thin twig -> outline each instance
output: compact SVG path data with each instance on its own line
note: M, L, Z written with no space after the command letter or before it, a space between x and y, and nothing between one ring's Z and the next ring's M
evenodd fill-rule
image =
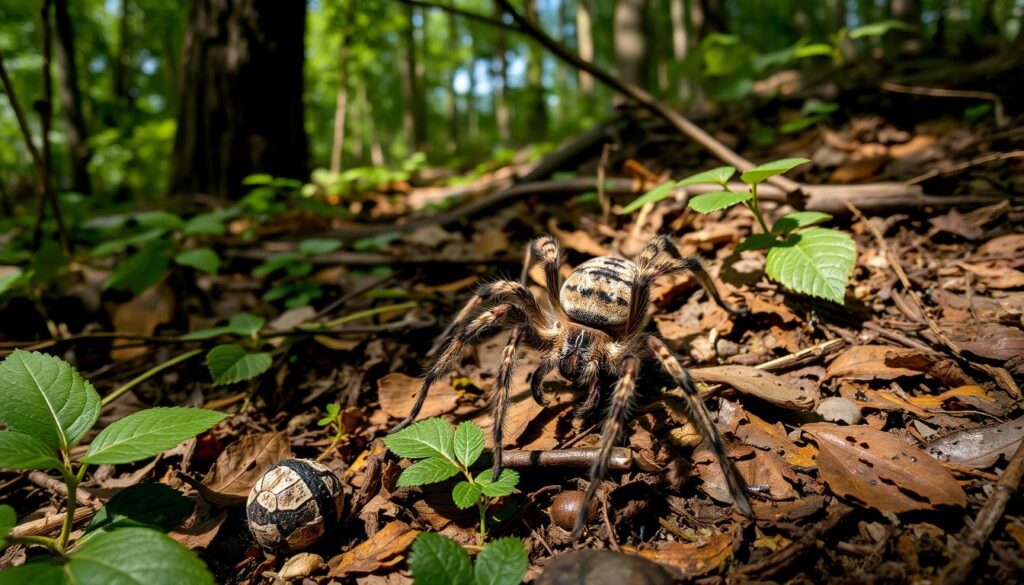
M1004 128L1010 123L1005 113L1002 100L997 94L983 91L961 90L910 86L889 82L884 82L879 85L882 90L891 92L936 97L943 97L987 100L992 102L994 106L994 115L997 127Z
M148 370L115 390L102 399L101 404L104 406L115 400L131 389L135 386L164 370L174 366L191 358L203 352L205 349L199 348L179 355Z
M906 181L909 185L915 185L939 176L946 176L958 173L974 167L1004 160L1019 158L1024 158L1024 151L1018 150L1016 151L993 153L978 157L968 161L951 165L941 168L931 170Z

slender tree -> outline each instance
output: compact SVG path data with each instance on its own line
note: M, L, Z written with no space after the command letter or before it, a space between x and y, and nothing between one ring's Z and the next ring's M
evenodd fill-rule
M402 30L403 50L402 70L404 107L403 124L408 144L411 151L423 150L426 146L426 117L425 104L420 83L420 74L418 62L415 29L417 10L409 5L405 9L407 20Z
M542 48L534 42L529 42L528 47L527 78L527 89L528 135L535 140L543 139L548 133L548 119L546 99L546 92L543 80L543 67L545 54ZM526 5L526 17L537 23L538 19L537 0L527 0Z
M594 59L594 43L592 33L592 22L590 0L577 0L576 7L576 28L579 57L591 63ZM586 96L593 96L594 90L593 76L582 70L578 70L578 78L581 92Z
M91 155L86 139L88 134L82 108L82 100L75 57L74 36L67 0L54 0L54 14L56 33L56 43L55 47L58 67L58 97L64 122L66 138L71 161L72 181L72 189L80 193L90 194L91 189L88 165Z
M253 173L267 173L277 176L300 178L307 174L307 139L303 122L303 61L306 3L274 0L190 0L183 48L180 108L172 162L170 188L173 193L205 193L223 196L236 196L243 193L242 179Z
M646 0L618 0L615 7L614 16L614 44L617 69L620 76L623 80L647 88L646 73L647 41L645 37L644 22L646 7Z

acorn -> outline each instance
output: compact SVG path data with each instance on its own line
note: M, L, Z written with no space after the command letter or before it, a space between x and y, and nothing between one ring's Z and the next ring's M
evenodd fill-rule
M584 492L576 490L564 491L555 496L549 511L552 521L559 527L567 531L571 531L574 527L578 515L582 507L585 496ZM587 516L588 520L592 520L596 516L597 510L597 500L591 500Z
M332 527L337 524L343 511L344 497L340 480L329 468L315 461L303 459L287 459L279 462L272 466L257 479L248 497L246 507L248 526L255 539L263 548L273 552L293 552L313 545Z

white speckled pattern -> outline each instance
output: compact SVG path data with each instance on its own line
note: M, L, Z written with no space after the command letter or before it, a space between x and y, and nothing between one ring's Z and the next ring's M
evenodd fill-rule
M605 327L623 325L627 320L629 313L629 304L633 282L636 276L637 267L632 261L610 256L603 256L586 261L578 267L568 276L561 289L560 297L566 312L574 321L596 327Z

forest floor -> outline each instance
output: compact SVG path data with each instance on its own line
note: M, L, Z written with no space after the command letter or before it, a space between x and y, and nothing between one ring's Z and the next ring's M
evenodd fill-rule
M267 557L246 529L243 498L265 464L288 456L321 457L344 481L347 502L342 525L310 550L327 563L308 572L312 582L408 584L407 550L416 531L437 531L469 546L476 542L478 513L454 508L448 483L416 489L395 486L404 462L386 454L380 438L409 412L433 340L480 283L500 276L517 277L527 242L546 232L558 238L572 267L598 254L634 255L655 233L674 233L684 253L702 256L729 302L750 308L750 315L732 318L685 276L659 283L652 327L686 358L740 473L751 488L756 521L735 513L719 467L684 415L656 398L666 381L642 371L640 404L622 442L632 460L610 474L600 493L598 512L578 543L550 519L551 502L560 492L586 488L586 467L521 468L518 491L492 506L500 521L488 535L521 538L529 552L529 581L555 557L577 548L618 549L655 560L679 577L705 583L759 581L860 583L934 581L965 541L1024 434L1020 391L1024 370L1024 158L954 166L989 154L1024 150L1020 123L997 128L991 116L967 122L962 101L908 94L840 95L838 112L767 147L750 144L753 117L767 127L798 118L799 111L775 104L751 114L717 116L702 124L719 140L756 162L803 155L813 160L791 176L807 184L918 180L928 195L991 198L971 205L881 209L853 204L828 224L853 233L859 253L844 307L788 292L764 277L764 251L735 252L736 245L757 226L743 207L701 217L680 198L667 200L638 216L613 213L663 177L676 179L721 164L647 114L625 109L609 127L607 156L599 142L581 152L549 179L606 176L633 179L634 194L611 193L613 212L605 216L594 194L527 193L452 224L428 224L393 238L378 238L376 250L323 254L310 277L329 293L312 308L281 311L259 299L268 284L247 274L257 257L291 245L273 238L346 226L293 212L261 228L265 243L236 248L238 273L199 277L192 287L166 281L130 302L107 295L77 331L111 331L126 323L143 324L145 339L124 346L90 335L56 346L103 393L182 352L182 343L162 342L168 336L214 326L243 310L268 317L271 330L293 330L297 323L334 320L333 332L272 338L275 364L257 384L213 387L202 362L190 360L142 383L104 412L106 421L153 403L200 405L236 414L217 428L143 466L101 466L82 487L92 501L144 480L158 480L197 496L197 510L172 536L198 551L224 583L273 583L288 556ZM572 417L583 391L549 378L550 405L543 409L530 398L529 379L541 356L525 350L515 374L505 448L536 450L596 447L601 422ZM450 376L434 386L421 415L492 424L487 404L506 335L501 334L477 344ZM1015 582L1024 577L1024 508L1018 497L1000 515L1002 522L983 543L974 578L986 582ZM382 224L410 215L451 191L424 184L401 184L364 195L363 215ZM7 472L0 477L0 495L32 519L54 513L52 486ZM98 294L98 276L84 273L80 286L49 306L50 319L59 322ZM329 403L341 404L345 438L331 451L332 433L317 424ZM499 184L510 169L497 169L481 180ZM777 217L789 207L768 201L765 212ZM391 270L373 270L383 256L397 259ZM4 334L18 340L10 308ZM544 276L530 273L536 293Z

